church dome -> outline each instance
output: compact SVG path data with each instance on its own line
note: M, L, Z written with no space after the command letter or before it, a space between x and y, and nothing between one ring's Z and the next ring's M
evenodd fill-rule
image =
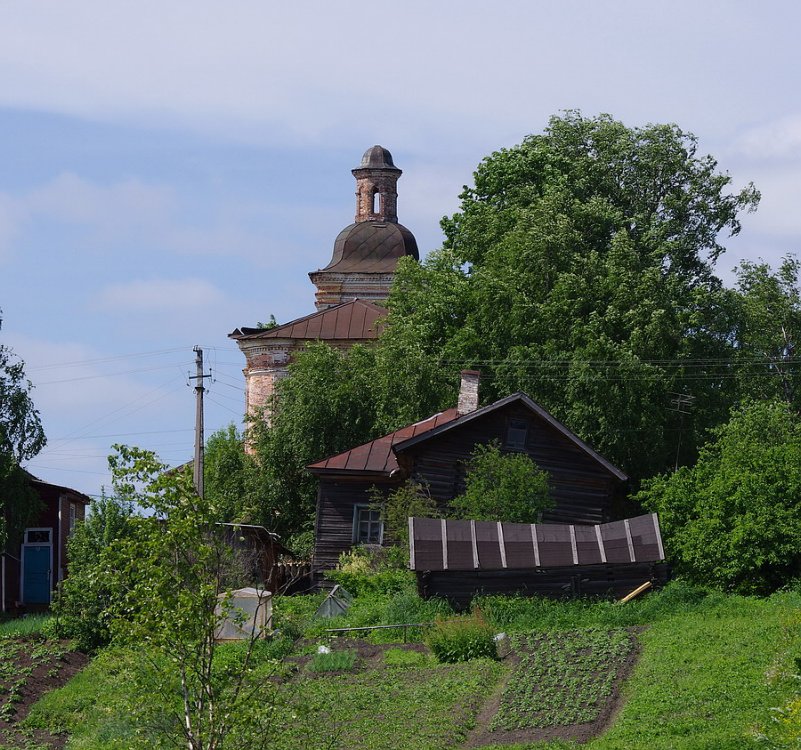
M396 222L384 222L368 221L351 224L340 232L335 241L332 259L328 265L322 270L340 273L345 272L370 273L390 273L394 272L398 259L407 255L419 260L419 252L415 238L411 231Z
M392 156L389 150L379 145L374 145L366 150L362 158L360 165L357 169L388 169L401 171L394 165Z

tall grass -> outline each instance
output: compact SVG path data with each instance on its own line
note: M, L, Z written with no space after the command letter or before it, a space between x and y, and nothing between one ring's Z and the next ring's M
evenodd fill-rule
M567 630L590 627L625 627L651 624L677 615L716 610L719 606L724 606L728 600L725 594L700 588L681 580L677 580L668 584L663 590L649 593L624 605L604 600L600 601L588 599L554 600L538 597L508 596L485 596L474 599L473 606L479 608L488 621L498 628L510 632Z
M22 636L42 633L46 626L52 619L51 615L41 614L29 614L24 617L0 622L0 637L7 637Z

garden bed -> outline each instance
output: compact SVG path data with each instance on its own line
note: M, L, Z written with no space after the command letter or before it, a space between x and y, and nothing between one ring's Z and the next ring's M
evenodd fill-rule
M38 634L17 636L0 636L0 746L11 747L29 747L32 741L38 746L62 748L66 741L66 737L41 730L30 730L20 731L19 724L27 715L31 707L44 694L67 683L88 662L88 657L71 649L69 642L47 639Z
M639 651L637 633L641 628L590 629L552 633L516 634L512 636L509 660L513 665L506 678L484 706L466 743L466 748L556 740L585 742L601 733L615 715L621 703L620 688L635 664Z

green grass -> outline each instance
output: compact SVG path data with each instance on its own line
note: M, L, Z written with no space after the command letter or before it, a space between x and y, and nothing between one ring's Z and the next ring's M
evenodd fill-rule
M385 651L383 655L385 664L389 667L403 668L424 666L431 663L432 659L427 653L399 648L390 648Z
M397 750L441 750L458 747L473 724L484 697L489 693L505 669L501 664L477 659L471 662L422 668L375 670L353 675L320 677L300 682L291 702L298 720L277 725L278 734L272 746L287 750L328 747L352 750L375 750L382 747Z
M350 671L354 668L357 658L356 652L349 650L325 652L315 653L308 667L309 671L319 673L345 671Z
M660 616L641 637L643 649L639 664L624 690L626 702L615 723L606 734L582 746L588 750L744 750L755 747L754 736L757 728L769 722L771 707L782 705L793 689L794 658L801 654L800 596L794 592L761 599L716 596L691 612L680 612L674 616ZM505 746L505 750L513 750L568 747L563 742Z
M522 642L525 632L528 646L548 641L568 643L571 631L592 628L607 631L634 625L648 626L640 636L643 652L633 675L624 686L625 704L608 733L582 746L588 750L742 750L755 747L754 736L759 727L770 723L771 707L785 705L797 687L794 659L801 657L801 594L784 592L767 599L712 594L678 583L626 605L491 598L482 600L483 617ZM280 688L280 700L272 728L277 734L271 746L279 750L325 747L359 750L396 750L458 747L473 723L478 709L510 666L480 660L452 665L437 665L426 655L422 664L414 664L418 656L400 656L395 648L385 655L385 664L398 667L372 669L341 675L297 675ZM149 696L138 693L134 676L137 653L104 651L65 688L47 696L32 710L30 725L70 731L69 750L131 750L157 746L157 738L141 733L136 710ZM563 655L554 664L576 688L582 680L564 674L594 648L615 650L614 639L607 637ZM370 598L349 614L351 624L369 616L372 624L390 609L386 598ZM283 610L305 629L305 618L314 608L316 600L299 600ZM287 639L264 645L264 660L278 658L292 646ZM507 747L556 750L570 745L551 742ZM431 604L403 601L399 610L421 612ZM519 699L524 688L510 680L510 702ZM548 700L553 708L561 706L557 691ZM545 675L546 666L528 665ZM563 695L564 712L570 702Z
M21 636L41 633L43 629L47 626L52 619L51 615L39 614L34 615L30 614L20 618L8 620L0 623L0 637L7 636Z

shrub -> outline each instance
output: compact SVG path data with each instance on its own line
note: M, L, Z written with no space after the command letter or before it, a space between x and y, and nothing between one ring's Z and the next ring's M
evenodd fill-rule
M486 445L476 445L468 465L464 493L451 501L451 507L458 517L474 520L480 520L534 523L540 520L542 511L554 505L549 493L548 473L542 470L524 453L502 453L499 442L495 441Z
M354 668L356 661L356 652L351 650L341 650L343 651L319 652L314 655L308 667L310 671L318 673L349 671Z
M448 663L463 661L479 658L497 659L497 651L493 629L477 611L471 616L457 619L439 620L429 633L426 639L427 644L438 661Z
M645 482L638 498L646 507L659 513L666 548L672 555L678 569L700 582L738 593L763 594L776 590L801 574L801 421L796 413L784 403L767 401L748 404L733 412L730 421L712 432L712 440L703 448L695 466L681 468L673 474L653 478Z
M427 486L410 480L392 492L384 499L380 492L376 490L373 494L373 505L381 510L383 516L385 535L395 544L394 549L397 553L404 566L408 565L409 559L409 536L408 518L412 516L434 518L441 518L441 511L436 502L431 496Z
M363 547L356 547L350 552L340 556L339 564L336 570L326 572L326 577L339 585L356 597L368 595L394 595L414 592L416 587L415 574L404 568L398 567L396 558L385 548L372 549Z
M273 598L273 628L284 636L293 640L302 637L324 597L323 592L309 595L277 596Z

